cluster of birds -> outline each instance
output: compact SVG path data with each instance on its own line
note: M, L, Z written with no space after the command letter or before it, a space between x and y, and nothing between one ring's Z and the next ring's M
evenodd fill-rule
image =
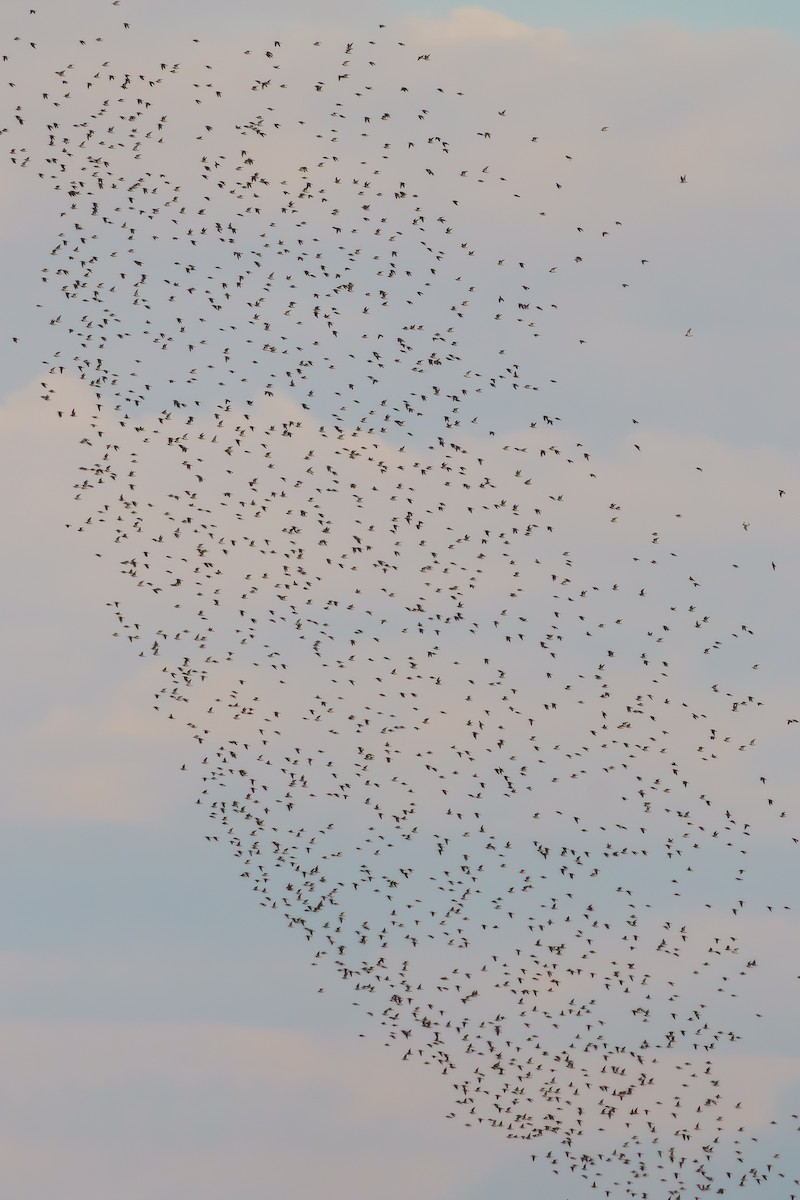
M691 1196L776 1180L783 1197L799 1184L737 1118L723 1074L756 1014L758 963L740 934L755 821L780 838L790 815L768 792L756 755L767 704L753 685L755 629L705 611L702 577L686 569L679 538L692 513L663 513L667 525L643 535L568 397L560 397L555 370L592 340L568 313L570 293L594 294L600 312L649 260L628 250L620 217L591 212L591 189L571 184L576 155L559 154L500 107L436 79L435 55L380 26L371 37L220 49L189 39L180 61L161 61L163 51L111 52L100 38L50 46L42 29L16 37L2 63L14 104L2 136L9 163L33 176L61 224L42 265L43 396L59 419L74 421L86 453L70 523L91 550L119 557L120 597L108 600L118 635L162 670L155 707L186 726L213 841L228 844L261 904L282 914L403 1054L451 1077L454 1117L539 1143L534 1159L610 1196ZM769 718L778 733L795 720L782 712ZM598 146L614 134L597 123Z

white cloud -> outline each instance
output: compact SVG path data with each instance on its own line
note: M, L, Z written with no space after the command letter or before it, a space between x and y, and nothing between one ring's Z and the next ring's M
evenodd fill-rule
M563 30L548 28L539 29L512 19L499 12L479 6L454 7L446 19L418 19L412 23L412 30L421 43L452 42L456 43L473 42L483 47L494 42L514 43L535 41L537 47L549 52L555 50L562 54L570 49L570 39ZM487 61L487 73L491 73L492 62Z

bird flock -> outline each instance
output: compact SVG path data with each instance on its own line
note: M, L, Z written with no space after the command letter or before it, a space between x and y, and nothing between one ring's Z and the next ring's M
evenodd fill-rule
M84 554L101 553L119 565L119 594L104 598L119 637L159 672L154 707L185 730L186 763L209 821L207 839L230 849L259 903L288 922L328 981L341 980L399 1057L444 1073L452 1085L451 1118L529 1142L533 1160L579 1188L651 1200L761 1186L793 1196L798 1174L736 1115L749 1096L724 1074L766 1009L744 917L783 920L792 897L764 906L749 897L756 828L795 847L793 814L771 794L760 746L767 737L793 740L796 717L758 690L759 633L741 587L758 570L758 588L774 587L779 563L744 560L716 606L705 598L713 566L690 556L683 533L703 513L706 464L673 464L678 496L652 497L650 483L670 454L631 412L622 431L633 470L621 479L597 443L590 410L603 401L558 381L591 345L609 307L652 297L659 268L628 231L629 214L606 209L576 155L474 84L437 76L436 53L387 26L317 39L308 30L252 43L125 44L135 34L113 3L103 13L117 40L76 29L64 40L49 35L43 11L20 9L3 57L3 144L9 168L25 174L54 234L42 255L37 339L42 398L57 420L72 422L85 457L67 516ZM599 160L615 132L592 114L591 137ZM700 341L688 318L674 331L676 355ZM664 183L682 197L693 181L682 173ZM793 503L778 480L769 504Z

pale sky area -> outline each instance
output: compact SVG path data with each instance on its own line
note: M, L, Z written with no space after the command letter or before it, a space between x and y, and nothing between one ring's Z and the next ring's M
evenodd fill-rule
M15 1200L243 1200L252 1196L341 1200L548 1200L712 1194L800 1197L798 838L800 426L797 380L800 11L791 0L509 0L504 5L250 0L7 0L0 15L0 324L1 663L0 788L0 1191Z

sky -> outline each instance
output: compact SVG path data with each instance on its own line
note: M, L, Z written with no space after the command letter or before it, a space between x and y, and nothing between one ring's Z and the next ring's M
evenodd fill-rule
M796 6L785 0L769 0L756 8L749 0L710 0L700 6L687 1L664 3L659 0L612 0L601 7L586 0L567 0L563 3L538 3L534 0L512 0L497 10L511 18L531 25L563 28L575 33L584 32L598 33L638 24L666 22L697 31L714 32L735 29L757 29L772 28L796 37L800 28ZM425 6L424 11L447 13L451 6L442 3ZM398 4L397 10L421 11L423 6Z
M0 306L4 343L0 430L2 711L0 881L4 934L0 951L0 1161L5 1193L22 1198L238 1198L254 1194L436 1200L573 1196L580 1182L541 1163L554 1142L525 1143L459 1117L450 1080L417 1057L404 1062L388 1025L371 1019L331 962L260 897L223 839L207 794L233 773L226 758L210 773L186 721L207 722L228 749L243 700L272 676L239 656L177 702L185 615L122 572L124 551L79 491L99 436L91 355L53 275L85 229L61 242L65 196L46 183L48 107L70 62L77 77L105 57L128 71L156 52L182 64L169 104L177 139L145 161L191 187L208 108L195 109L192 88L213 56L224 97L210 124L229 131L253 100L238 90L243 50L285 39L292 84L307 77L313 40L330 59L386 23L393 43L379 84L395 104L407 78L456 147L408 176L434 213L449 199L460 167L487 183L462 194L458 228L476 253L474 302L461 318L464 343L492 355L503 339L540 395L519 389L475 410L477 426L458 436L472 458L526 505L527 438L543 509L563 539L541 547L547 582L525 561L526 600L511 613L551 630L550 573L598 585L592 627L620 690L636 696L639 649L674 604L672 702L668 756L692 768L692 825L684 860L617 861L596 904L620 921L626 887L651 899L654 912L640 915L644 966L663 984L654 933L667 919L691 932L681 964L681 1003L706 1002L717 1021L737 1020L741 1044L718 1053L726 1163L736 1171L738 1127L774 1160L760 1195L797 1192L800 1059L796 1037L796 808L798 634L796 629L798 453L796 390L798 13L793 3L512 3L500 7L394 3L318 5L151 3L42 0L4 6L0 148L15 168L0 173ZM237 422L301 422L280 453L286 479L301 479L310 455L335 467L356 493L374 488L369 520L389 529L391 501L412 451L430 471L417 482L429 546L441 557L472 520L440 483L434 416L384 418L326 392L325 371L307 367L305 410L285 375L265 401L251 351L232 329L231 422L218 426L203 408L195 427L208 441ZM548 768L522 803L498 807L497 835L529 848L531 804L543 839L566 844L575 804L592 854L617 843L591 808L598 787L609 819L627 821L616 783L551 780ZM182 343L158 347L146 322L169 311L165 292L138 308L119 286L123 337L110 349L102 418L147 375L159 397L176 374L194 369ZM290 732L274 735L275 753L334 753L331 730L308 730L309 680L322 687L308 648L281 619L270 644L288 668L280 706ZM160 401L150 396L113 443L157 513L171 505L178 453L159 433ZM437 687L420 686L449 773L459 766L446 748L468 718L464 681L479 663L464 632L447 643L460 661ZM283 103L269 155L276 179L314 151L315 92ZM388 597L367 579L371 637L384 614L390 656L404 653L398 617L426 560L414 550ZM213 653L240 632L238 597L251 568L242 547L228 555ZM203 472L221 538L238 536L222 436ZM531 274L539 343L519 308L517 330L497 332L495 286L522 303L522 275L507 275L518 252ZM734 923L742 961L760 960L729 1003L728 957L700 984L691 982L707 944L726 946ZM592 722L563 700L538 718L546 743L577 753ZM564 606L560 669L576 682L595 667L574 607ZM343 644L360 636L346 610L352 583L331 567L328 635ZM389 785L363 748L361 726L339 750L354 788ZM343 791L332 845L352 864L368 828ZM499 550L470 601L476 620L493 611L510 571ZM348 554L352 509L337 499L327 561ZM99 231L96 278L128 250L117 226ZM450 268L439 264L433 293L416 295L416 318L434 325ZM659 793L648 835L660 845L673 829L675 801ZM169 226L154 216L161 244L138 243L149 275L160 280ZM275 554L296 554L288 500L273 531ZM431 251L406 237L404 266L430 280ZM356 649L352 689L369 703L372 660ZM440 944L418 967L421 988L455 956ZM349 312L353 344L363 326L378 345L382 314ZM428 387L402 365L392 375L394 397ZM429 744L420 730L395 735L408 761ZM712 763L696 749L714 719L723 732ZM122 174L142 170L126 146L106 151ZM361 154L355 132L342 132L340 154L349 168ZM419 825L438 829L446 803L432 797ZM319 427L346 426L347 461ZM625 628L612 636L618 585L626 597ZM352 895L356 920L384 910ZM182 225L176 273L194 252ZM116 528L133 540L137 525L126 509ZM718 842L704 839L706 817L720 821ZM431 842L414 865L437 870ZM350 276L367 288L371 268L358 263ZM164 640L158 662L141 630ZM224 349L220 330L208 334L210 355ZM202 276L217 249L194 254ZM484 516L495 540L506 517ZM74 85L76 109L95 95ZM553 433L539 412L559 414Z

